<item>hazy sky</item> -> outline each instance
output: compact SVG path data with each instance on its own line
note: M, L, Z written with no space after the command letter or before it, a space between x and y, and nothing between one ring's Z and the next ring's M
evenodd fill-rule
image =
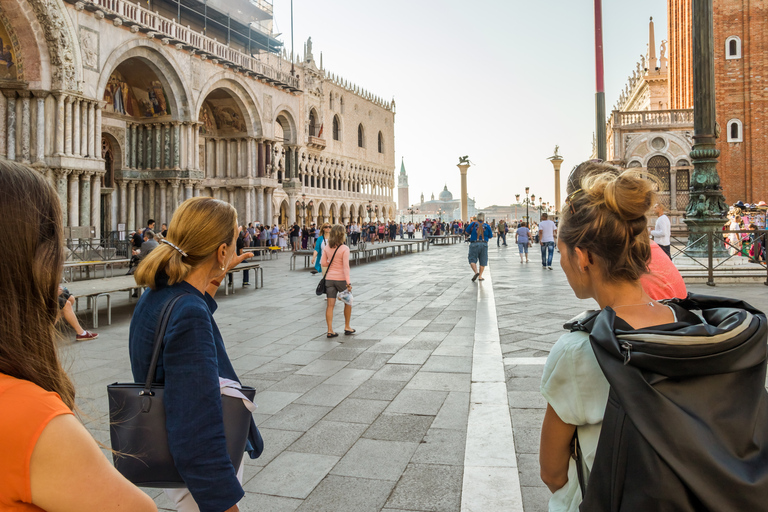
M395 123L396 171L403 157L409 177L411 204L418 201L420 193L437 195L445 185L458 197L461 179L456 164L460 155L468 155L475 165L469 169L468 191L480 207L513 203L515 193L523 193L526 186L545 201L554 202L554 174L548 158L557 143L564 160L561 184L564 192L565 178L572 167L590 156L594 129L594 33L592 0L521 0L428 1L294 0L295 53L302 54L304 41L311 35L316 61L323 52L324 68L386 99L395 97L397 108ZM655 17L657 47L666 36L666 0L614 0L603 3L606 80L606 108L609 113L641 55L647 53L649 16ZM290 51L290 0L274 0L276 31L282 32L286 47Z

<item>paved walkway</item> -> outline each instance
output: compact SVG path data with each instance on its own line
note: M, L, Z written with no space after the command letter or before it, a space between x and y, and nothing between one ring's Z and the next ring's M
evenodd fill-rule
M324 301L313 294L318 278L305 271L288 271L288 258L265 262L265 288L238 290L234 296L217 295L220 307L216 314L230 357L244 384L257 388L255 417L267 445L263 456L246 462L242 511L527 511L545 510L549 494L538 477L538 440L544 402L537 391L544 359L561 332L561 323L594 303L575 299L556 263L553 271L543 270L534 260L521 266L515 247L490 248L492 271L484 283L471 283L465 245L460 244L353 267L355 336L325 339ZM64 344L63 357L75 381L86 425L97 439L108 444L106 384L131 379L127 349L130 310L124 297L115 301L114 325L99 330L100 338L91 342ZM765 289L752 284L745 298L768 310ZM170 505L161 492L147 489L162 509ZM340 307L336 314L336 330L344 328ZM724 286L704 292L727 292Z

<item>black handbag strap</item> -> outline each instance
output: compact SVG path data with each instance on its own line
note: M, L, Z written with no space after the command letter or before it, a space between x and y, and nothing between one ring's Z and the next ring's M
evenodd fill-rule
M163 341L172 310L174 306L181 298L185 294L180 294L173 297L166 302L161 312L155 334L153 352L144 388L139 396L147 395L152 396L151 386L154 379Z
M579 485L581 491L582 499L584 499L586 488L583 465L583 455L578 437L578 432L576 428L572 441L572 452L571 457L575 460Z
M323 276L323 278L324 280L327 274L327 273L331 266L334 258L335 258L336 252L339 250L340 246L334 251L334 252L327 268L326 267L326 271Z

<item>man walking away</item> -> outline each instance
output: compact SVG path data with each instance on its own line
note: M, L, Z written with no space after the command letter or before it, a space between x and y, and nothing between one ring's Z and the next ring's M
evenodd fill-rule
M297 222L295 222L290 231L290 238L293 251L297 251L300 250L300 229Z
M497 240L497 247L499 247L503 239L503 245L505 246L507 245L506 240L506 235L507 227L506 223L504 219L499 221L497 228L498 233Z
M551 270L553 270L551 266L555 248L555 239L557 232L557 228L554 222L548 219L548 213L541 213L541 221L539 224L539 237L541 248L542 266Z
M658 217L655 224L655 229L651 230L650 233L656 242L671 259L670 242L671 244L671 224L669 218L665 215L663 206L658 203L654 207L654 212Z
M490 226L484 222L484 214L480 212L477 216L477 221L474 221L465 228L465 232L469 235L470 246L468 256L469 263L474 273L472 280L473 282L477 280L484 281L482 275L488 264L488 248L487 241L493 237L493 232ZM480 266L478 271L477 265L478 260Z

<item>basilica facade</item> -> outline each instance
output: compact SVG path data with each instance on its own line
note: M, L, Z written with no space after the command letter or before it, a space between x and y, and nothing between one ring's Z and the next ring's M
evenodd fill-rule
M203 195L227 201L236 207L240 223L342 222L394 218L394 101L386 101L323 69L322 56L315 58L310 38L301 57L291 58L271 31L272 5L264 0L242 3L249 11L239 20L216 10L221 1L151 0L148 4L116 0L2 0L0 16L0 156L31 165L49 178L60 196L66 227L92 226L95 239L138 228L150 218L168 224L177 206L187 198Z

